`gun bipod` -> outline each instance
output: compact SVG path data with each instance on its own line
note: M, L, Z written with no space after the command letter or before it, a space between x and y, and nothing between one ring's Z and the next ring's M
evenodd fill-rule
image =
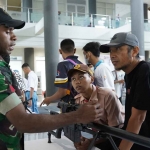
M114 141L110 135L102 131L100 131L96 134L94 135L96 136L94 136L92 141L89 146L87 150L91 150L93 146L94 144L95 146L95 143L98 138L102 138L107 139L109 140L114 150L119 150Z

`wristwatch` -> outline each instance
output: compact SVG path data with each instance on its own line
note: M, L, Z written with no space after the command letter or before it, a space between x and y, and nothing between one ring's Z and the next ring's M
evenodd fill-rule
M33 98L28 99L31 100L33 100Z

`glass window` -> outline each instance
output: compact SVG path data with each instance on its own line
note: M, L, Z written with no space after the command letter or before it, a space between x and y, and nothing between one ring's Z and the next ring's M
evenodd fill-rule
M73 4L67 4L67 12L69 16L70 16L73 12L74 16L85 16L86 10L85 5Z
M86 4L86 1L84 0L67 0L67 3L80 4Z
M77 16L85 16L85 6L77 6Z
M106 8L106 3L98 2L97 3L97 7Z
M97 14L108 15L109 15L113 18L115 15L115 4L111 3L97 2L97 7L96 5L97 9Z

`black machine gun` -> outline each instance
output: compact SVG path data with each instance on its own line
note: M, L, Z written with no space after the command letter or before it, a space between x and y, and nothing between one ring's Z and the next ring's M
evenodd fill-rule
M51 143L51 135L53 135L60 140L62 131L64 132L64 136L65 136L73 142L80 142L81 132L86 132L93 135L93 139L91 143L88 148L88 150L91 150L94 145L95 141L99 138L102 138L109 139L110 143L111 143L114 150L118 150L118 149L114 141L113 140L112 136L115 137L128 140L140 145L150 148L150 138L148 138L135 134L124 131L124 130L113 127L110 127L106 125L98 124L94 123L91 123L87 124L76 124L70 125L57 129L56 132L52 131L48 132L48 143ZM79 107L79 105L74 103L70 103L60 102L58 104L59 109L60 107L63 113L71 112L72 111L76 111ZM53 115L59 114L58 112L50 111L50 114ZM91 129L96 129L94 130Z

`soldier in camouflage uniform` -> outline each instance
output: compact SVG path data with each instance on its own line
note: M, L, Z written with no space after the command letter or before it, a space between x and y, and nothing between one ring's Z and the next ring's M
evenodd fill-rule
M10 68L9 64L10 56L11 52L14 48L16 40L16 37L13 31L15 29L19 29L24 27L25 22L19 20L15 20L10 17L4 10L0 8L0 150L23 150L23 146L21 149L20 142L22 132L34 133L41 132L45 132L71 124L80 123L88 123L92 121L96 121L100 119L101 113L100 105L96 102L92 102L81 106L77 111L69 113L56 115L55 116L51 115L37 114L30 114L26 113L25 109L22 102L18 96L21 96L21 92L18 88L17 82Z
M11 51L12 51L15 44L16 38L16 36L12 34L12 40L7 48L7 52L8 53L4 52L4 46L5 41L2 41L3 43L0 42L0 86L0 108L4 108L1 110L0 111L0 150L19 150L20 148L20 141L22 134L23 133L19 133L15 127L9 121L5 115L7 111L7 107L3 105L6 103L10 104L9 103L8 101L11 99L15 99L16 96L18 100L14 101L14 103L15 105L21 103L17 96L21 97L21 92L18 88L18 85L16 80L10 69L9 65L10 57L9 55ZM11 20L11 17L2 9L0 9L0 25L4 25L7 29L8 27L8 26L12 24L12 28L10 30L6 30L6 35L12 31L13 28L20 29L20 28L24 27L25 23L26 22L15 20ZM12 108L15 106L13 105L10 107ZM20 149L24 149L23 147Z
M14 92L16 92L18 96L21 96L21 92L18 88L18 86L15 78L11 71L7 62L8 62L4 56L4 60L1 56L0 59L0 71L1 69L0 76L0 103L1 101L3 106L3 100L8 100L15 95ZM11 150L19 150L20 148L19 144L18 143L20 142L21 134L17 130L8 120L5 115L0 113L0 133L4 133L2 134L0 134L0 142L1 144L4 139L5 142L7 142L7 148L9 148ZM19 101L17 102L16 100L16 103L20 103ZM7 110L3 110L4 113ZM1 145L0 143L0 147ZM1 150L1 148L0 149Z

